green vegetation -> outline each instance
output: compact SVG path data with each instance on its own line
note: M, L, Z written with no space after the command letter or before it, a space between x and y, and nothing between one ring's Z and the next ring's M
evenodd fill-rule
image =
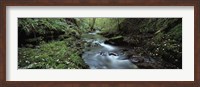
M19 31L18 30L19 36L18 35L19 41L18 56L19 58L18 63L18 67L21 68L43 69L47 69L51 68L56 69L65 69L69 68L73 69L84 68L88 68L88 67L84 62L80 55L82 52L81 47L83 47L79 44L81 36L80 30L77 25L75 19L54 18L20 18L18 23L18 27Z
M67 30L65 29L70 27L70 25L68 25L64 22L66 22L64 19L60 18L23 18L18 20L20 21L18 22L20 30L25 32L27 34L34 33L43 34L50 33L50 31L61 31L65 32L63 31Z
M96 21L95 26L100 28L101 29L101 33L104 34L117 33L115 31L121 28L120 23L124 21L124 18L100 18L96 19Z
M180 18L137 18L131 19L128 18L123 21L120 25L120 29L115 29L115 31L109 32L109 30L107 30L108 32L101 33L106 37L112 38L106 42L111 43L116 42L115 45L123 45L131 47L136 51L138 55L143 56L151 57L157 59L157 60L167 62L172 64L168 65L163 65L164 67L169 68L182 68L182 19ZM113 40L113 37L118 37L118 36L122 37L123 35L123 39L119 41L119 39ZM135 53L131 54L135 56Z
M150 66L154 68L182 68L182 18L19 18L18 21L18 68L22 69L69 69L80 69L89 68L87 64L83 61L82 56L84 52L91 44L86 42L82 39L83 35L91 32L100 31L99 34L107 38L104 43L120 46L127 47L134 50L134 52L131 51L127 52L130 59L135 55L152 58L160 62L156 62L156 64L139 63L135 64L140 68ZM89 36L87 37L94 38ZM158 65L155 67L153 66Z
M87 65L84 64L83 59L82 61L80 57L77 52L76 54L77 51L74 51L70 50L71 48L66 46L64 41L52 41L52 42L40 44L39 46L34 49L30 48L19 48L19 68L31 68L36 69L34 68L41 69L46 69L50 68L55 69L65 69L69 68L73 69L82 68L87 68ZM70 56L67 56L68 55Z

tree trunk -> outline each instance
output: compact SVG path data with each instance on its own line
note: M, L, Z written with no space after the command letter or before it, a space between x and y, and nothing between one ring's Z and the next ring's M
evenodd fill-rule
M77 23L76 19L72 18L65 18L65 19L67 23L68 24L73 25L73 24L78 27L79 27Z
M96 18L93 18L92 20L92 24L90 29L92 30L90 31L95 31L94 27Z
M120 19L118 18L117 17L118 26L118 30L120 30L120 21L119 23Z

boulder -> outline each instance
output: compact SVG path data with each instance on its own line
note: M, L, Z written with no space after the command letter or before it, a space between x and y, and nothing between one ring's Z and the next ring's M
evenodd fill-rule
M109 39L105 41L105 44L120 45L123 45L125 43L124 40L123 36L114 36L116 37L109 38Z
M144 58L145 57L137 56L134 55L130 58L129 58L132 63L143 63L145 61Z

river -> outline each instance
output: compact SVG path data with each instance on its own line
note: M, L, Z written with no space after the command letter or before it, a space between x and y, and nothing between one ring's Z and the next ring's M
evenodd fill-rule
M121 50L125 48L123 47L115 46L108 44L106 44L104 43L107 38L104 37L98 34L99 31L94 31L96 32L85 34L83 36L83 40L84 40L88 43L90 43L90 47L85 48L84 50L85 50L82 56L82 57L87 65L88 64L91 69L137 69L138 67L129 60L125 57L127 57Z

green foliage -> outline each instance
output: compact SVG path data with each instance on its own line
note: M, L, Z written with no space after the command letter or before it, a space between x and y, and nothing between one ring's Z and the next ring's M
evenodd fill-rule
M18 67L20 68L37 69L51 69L49 68L57 69L61 69L72 68L70 69L84 68L87 66L83 64L85 63L84 62L77 53L78 52L73 51L70 47L67 47L64 41L52 41L54 42L46 43L42 44L37 47L36 49L30 48L19 48L18 50L19 54L19 63Z
M132 18L134 19L129 18L124 20L120 23L120 28L122 29L114 29L110 31L107 28L104 35L109 37L114 38L117 36L123 36L124 39L121 42L125 41L130 47L139 48L141 49L135 49L135 51L139 54L143 56L149 56L153 58L166 61L175 65L177 66L173 68L182 68L182 22L180 18Z
M56 69L71 68L87 68L87 66L84 62L82 58L81 59L82 50L87 44L81 40L84 33L92 32L95 29L100 31L100 34L110 38L110 39L119 43L122 42L126 43L125 45L132 47L138 47L143 48L139 50L135 49L136 52L141 55L159 59L164 60L170 62L174 64L181 69L182 57L182 24L180 18L94 18L78 18L18 18L18 33L22 35L19 39L21 43L25 41L27 48L23 47L24 45L18 49L19 64L18 67L21 68L48 69L52 68ZM37 42L41 43L38 46L28 42ZM59 38L63 41L58 41L53 37ZM44 41L45 38L48 41Z
M60 18L20 18L19 17L18 22L19 31L23 31L27 33L25 34L31 34L29 33L33 32L41 34L45 34L51 32L52 30L57 31L62 31L64 32L68 27L68 26L65 21L64 19Z
M82 46L80 42L81 35L83 31L80 28L76 23L79 23L80 19L79 21L77 18L75 22L73 18L65 18L67 19L61 18L19 18L18 24L19 34L24 34L21 32L25 32L26 35L19 38L20 42L24 42L28 44L26 44L26 48L21 46L18 50L19 63L18 67L21 68L45 69L53 68L54 69L61 69L70 68L72 69L77 68L75 69L82 68L87 68L87 66L84 62L80 55L82 52L81 48ZM63 40L61 41L57 41L53 39L54 37L61 38L57 40ZM36 44L31 43L35 42L33 43L39 43L38 47ZM44 39L47 39L48 42L44 41ZM59 33L64 32L64 35ZM31 37L31 35L33 35L36 37ZM28 38L23 38L25 37L30 37ZM24 41L22 40L25 39Z
M99 33L106 36L113 33L118 33L120 32L115 32L121 28L121 26L119 26L122 21L123 23L124 19L125 18L96 18L96 20L95 27L99 29L100 29L101 32Z
M102 32L113 31L111 30L115 31L114 30L119 28L117 28L118 26L118 22L120 23L125 19L123 18L95 18L95 20L94 29L99 30L101 30ZM90 29L93 24L94 20L94 18L76 18L77 24L78 22L79 28L80 28L82 32L88 32L92 31Z
M90 27L91 24L91 18L76 18L77 23L82 33L83 32L89 32L90 30L91 25Z
M182 42L182 24L181 23L179 24L173 28L172 27L171 32L170 30L168 34L171 35L172 39L174 39L180 42Z

